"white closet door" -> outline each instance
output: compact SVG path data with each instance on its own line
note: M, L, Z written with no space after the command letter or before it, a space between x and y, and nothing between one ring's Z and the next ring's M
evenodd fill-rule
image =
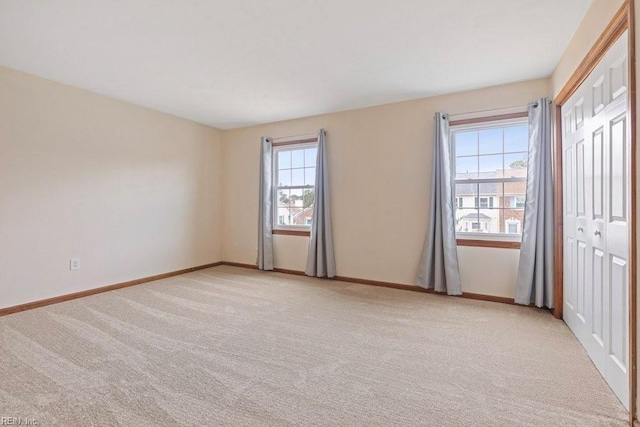
M628 339L629 325L628 302L628 279L630 191L630 138L627 45L626 31L611 48L582 85L562 108L563 126L563 181L564 203L563 209L564 229L564 320L585 348L605 379L626 407L629 402L628 377Z

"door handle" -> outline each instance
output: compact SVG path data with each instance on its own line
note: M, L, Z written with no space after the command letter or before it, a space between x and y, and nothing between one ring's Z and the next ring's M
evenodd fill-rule
M579 232L583 232L584 231L582 227L578 227L577 229Z
M595 230L594 233L595 236L601 236L601 232L599 230Z

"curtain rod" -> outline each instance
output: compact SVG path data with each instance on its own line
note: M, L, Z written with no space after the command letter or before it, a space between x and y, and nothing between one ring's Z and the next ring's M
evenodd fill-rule
M275 138L271 138L275 141L278 140L293 138L302 138L308 136L317 136L318 132L313 132L311 133L295 135L285 136Z
M518 105L506 107L497 108L482 110L466 112L451 114L449 114L449 117L453 117L457 116L473 114L480 113L491 112L503 110L508 110L518 108L524 108L533 105L537 106L537 102L532 102L534 103L530 103L522 105Z

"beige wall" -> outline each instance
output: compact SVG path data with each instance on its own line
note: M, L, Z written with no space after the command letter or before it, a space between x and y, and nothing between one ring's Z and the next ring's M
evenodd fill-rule
M222 260L221 217L221 131L192 122L0 67L0 308L143 277ZM81 270L72 272L68 269L71 257L81 258Z
M259 145L260 136L280 137L305 134L326 128L333 210L333 218L337 273L342 276L407 284L412 284L426 233L432 142L432 116L437 111L456 113L524 104L543 96L548 96L549 82L543 79L481 90L423 99L238 129L226 131L223 136L224 144L224 260L252 264L256 261ZM514 296L518 250L475 248L459 248L464 291L510 297ZM295 236L274 236L275 267L304 270L308 238Z
M552 92L555 97L565 85L578 66L624 2L624 0L593 0L592 4L564 53L551 77Z

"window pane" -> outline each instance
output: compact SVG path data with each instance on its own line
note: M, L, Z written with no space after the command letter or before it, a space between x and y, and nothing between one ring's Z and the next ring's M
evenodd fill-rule
M521 153L505 154L505 166L504 177L526 177L527 173L527 168L528 156L526 152L525 153Z
M310 189L306 189L302 191L301 207L298 209L294 218L294 225L305 226L311 225L313 214L314 194L314 190Z
M485 215L479 215L479 211L476 209L466 209L458 209L456 212L456 231L464 233L465 232L480 232L483 228L483 222L477 218L481 218Z
M290 205L290 190L279 190L278 193L277 225L291 225L291 212L289 207Z
M291 171L292 170L289 169L285 170L280 170L276 173L278 174L277 181L277 185L280 186L290 186L291 184Z
M514 232L508 231L511 230L517 229L516 233L518 234L522 233L522 223L524 216L524 208L526 189L526 184L525 180L520 182L512 182L504 183L505 202L503 216L504 220L504 232L513 234Z
M460 233L521 233L524 210L526 187L528 136L528 125L511 125L489 129L480 128L463 132L453 132L453 140L455 152L455 178L461 182L456 184L455 191L456 230ZM517 182L478 183L475 179L500 179L503 178L520 178Z
M489 198L493 199L498 197L499 193L500 183L480 183L479 186L479 197ZM493 206L497 207L497 203L494 199L494 201L486 203L492 203Z
M478 194L478 184L474 183L465 184L455 184L455 196L457 200L457 208L473 208L475 205L475 200Z
M282 189L278 191L278 206L281 207L288 207L290 203L290 190L286 189Z
M315 167L316 165L317 148L308 148L304 150L304 163L305 167Z
M455 144L455 155L457 156L478 155L478 140L477 142L478 133L474 131L475 132L457 132L454 134Z
M515 233L522 234L522 223L524 215L524 210L508 209L510 208L504 210L504 233ZM510 231L514 229L518 231Z
M458 232L489 233L498 233L503 232L500 228L501 220L503 216L500 207L501 203L502 183L483 183L475 184L456 184L456 229ZM462 199L462 208L460 208L460 199Z
M289 151L280 150L279 152L278 150L278 169L287 169L291 167L291 152Z
M305 185L315 185L315 182L316 168L306 168L305 171Z
M494 196L494 203L493 201L494 206L493 207L497 209L497 208L501 208L505 207L504 192L504 184L502 183L497 183L495 184L484 184L487 185L493 185L492 192Z
M292 185L295 186L300 186L305 185L305 182L304 169L294 169L291 171L292 177Z
M297 150L293 150L291 151L292 159L292 167L295 168L300 168L304 167L304 150L298 149Z
M302 205L302 194L303 190L301 189L292 189L290 192L290 197L291 201L290 206L297 207L301 207Z
M502 221L502 209L500 209L502 203L503 183L483 183L479 185L479 217L478 222L480 222L481 226L480 232L487 233L502 233L501 225Z
M471 219L468 215L466 221L473 225L469 228L474 232L493 233L500 232L498 227L499 209L491 209L480 207L476 213L475 212Z
M490 154L501 153L503 152L502 129L487 129L479 132L479 154Z
M274 185L282 187L315 185L315 178L317 151L317 147L301 147L275 150L276 155L277 167L274 171ZM293 226L308 227L313 222L314 189L302 189L280 188L277 192L275 215L273 221L275 226Z
M480 156L479 160L480 178L486 178L499 176L502 174L503 160L503 155L499 154L500 155L494 155Z
M462 157L460 158L456 158L456 179L478 179L478 157Z
M314 189L305 189L304 191L303 189L302 201L302 205L303 209L307 209L313 206L314 202Z
M528 129L527 125L520 125L516 126L505 127L504 132L505 152L524 152L528 151Z
M484 195L480 195L478 201L478 207L481 209L493 209L498 207L498 199L496 195L494 194L488 194Z
M505 183L505 197L507 201L504 207L511 209L523 209L526 199L526 182L516 182L514 183Z

